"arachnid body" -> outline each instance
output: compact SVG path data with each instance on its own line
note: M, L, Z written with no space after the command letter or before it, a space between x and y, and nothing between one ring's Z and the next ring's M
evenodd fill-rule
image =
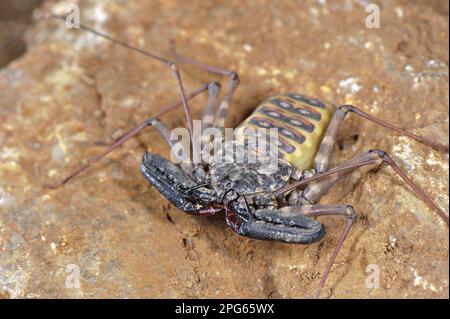
M332 215L342 216L348 220L320 282L315 296L319 296L338 253L355 219L355 211L350 205L323 205L317 204L322 196L340 179L360 167L387 163L420 198L448 224L448 217L441 211L421 188L414 184L383 150L369 150L333 168L329 166L340 125L346 114L352 113L442 151L448 151L448 147L410 133L374 117L351 105L336 106L301 94L287 93L268 98L239 126L243 129L250 128L277 129L279 134L277 147L280 155L274 172L267 170L264 163L203 162L175 164L157 154L145 153L141 166L142 174L161 194L182 211L193 215L206 216L223 213L227 223L234 232L252 238L282 242L307 244L319 241L325 234L325 229L314 217ZM148 126L152 126L158 130L170 146L174 144L169 135L169 129L157 118L179 106L183 106L191 137L193 129L192 119L187 102L201 92L208 91L208 101L202 117L202 128L224 129L227 112L239 83L239 77L235 72L214 68L173 52L180 62L193 65L210 72L230 78L222 101L220 97L221 86L216 83L207 83L189 95L185 93L178 66L173 62L111 38L86 26L80 26L84 30L157 60L169 66L177 80L180 91L181 101L167 107L157 115L145 121L125 134L91 161L71 174L56 186L62 185ZM224 144L224 150L228 147L234 144Z
M141 170L145 177L162 194L181 210L194 215L209 215L225 210L228 225L236 232L242 235L260 239L307 244L321 239L324 234L324 230L321 224L303 214L288 211L293 209L287 206L278 212L276 198L271 195L291 182L313 174L312 167L316 153L331 118L336 111L336 107L329 103L324 103L316 99L295 93L289 93L268 98L244 121L238 127L236 141L224 142L222 152L232 154L240 142L244 148L239 151L245 153L254 151L244 145L245 137L243 132L247 129L277 129L278 133L277 145L279 157L274 172L267 169L268 163L246 161L238 164L235 157L228 160L221 157L219 161L214 158L208 163L191 167L179 167L156 154L145 154L141 166ZM295 206L305 211L305 203L309 204L315 202L297 192L290 192L287 196L283 196L282 201L287 205ZM153 126L160 131L170 146L174 146L167 135L168 130L160 121L154 121ZM203 117L202 126L208 128L213 124L207 121L212 113L208 108ZM213 82L210 86L210 92L218 92L219 85ZM237 75L231 74L232 88L238 80ZM339 212L346 212L345 207L338 207ZM207 107L215 105L211 102ZM224 121L216 118L216 122Z

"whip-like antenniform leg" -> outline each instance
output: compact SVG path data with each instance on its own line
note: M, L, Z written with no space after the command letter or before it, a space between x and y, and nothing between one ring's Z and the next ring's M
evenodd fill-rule
M188 104L188 100L206 89L206 85L187 96L186 95L178 66L174 62L142 49L121 41L101 32L91 28L83 24L79 24L80 29L93 34L122 47L126 48L162 63L170 67L173 75L176 79L179 88L181 99L180 103L173 104L168 106L155 116L132 129L118 139L111 145L93 159L73 172L59 183L52 187L58 187L65 184L71 179L92 165L113 150L121 145L129 139L137 134L144 128L150 125L154 119L183 104L183 106L189 129L191 141L193 137L193 127L192 118ZM42 17L45 18L54 18L62 20L66 20L66 17L53 14L47 14ZM192 142L191 145L195 145Z
M124 134L112 144L106 148L85 164L81 166L55 185L49 185L49 187L54 188L60 187L65 184L73 178L81 173L93 165L108 154L122 145L127 141L138 134L145 128L152 125L153 121L165 114L178 107L182 105L182 101L178 101L169 105L165 107L159 112L154 116L144 121L135 127L131 129ZM207 83L187 96L188 101L189 100L203 92L209 87Z

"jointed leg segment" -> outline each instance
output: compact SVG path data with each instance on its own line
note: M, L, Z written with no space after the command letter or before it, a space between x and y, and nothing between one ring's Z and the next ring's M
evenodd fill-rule
M227 112L233 96L239 84L240 79L237 73L232 71L222 69L210 66L204 63L188 57L183 56L176 52L174 43L172 40L170 43L172 51L175 57L182 63L192 65L204 70L213 74L224 76L228 76L229 80L223 101L220 104L213 118L209 117L204 119L206 126L213 126L219 128L223 128L225 124L225 120L227 116Z
M317 174L325 173L328 169L336 140L339 128L347 112L351 112L356 114L377 124L390 129L407 136L419 142L439 150L448 152L449 148L446 146L404 130L382 120L378 119L367 113L351 105L343 105L337 109L330 122L315 160L315 166ZM370 161L381 161L388 164L415 193L424 203L439 215L448 225L450 219L445 214L422 189L409 178L392 159L387 153L381 150L372 150L340 165L336 167L337 169L360 163L367 159ZM327 180L310 184L304 192L308 200L315 202L341 177L346 174L341 173L332 177L328 177Z
M189 178L193 171L191 163L188 168L182 166L184 173L174 164L155 155L149 154L144 160L142 169L147 178L175 205L186 212L199 215L211 215L225 209L227 222L237 233L254 238L287 242L306 243L314 242L320 239L324 233L322 225L310 217L335 215L349 218L345 226L323 274L315 297L319 297L330 271L355 219L354 209L347 205L311 205L284 207L276 210L259 209L244 218L225 206L215 206L208 200L200 211L191 201L192 197L183 190L185 184L196 190L200 185ZM438 150L449 152L448 147L404 130L377 118L351 105L343 105L337 109L329 125L315 160L315 168L317 175L295 182L277 191L274 195L282 195L298 187L307 186L302 195L310 204L315 202L341 178L357 168L386 162L427 206L434 211L448 224L448 217L423 190L408 177L386 152L379 150L371 150L342 163L333 169L329 169L332 153L340 125L348 112L356 114L381 126L388 128ZM209 92L208 101L202 117L202 129L211 127L224 128L228 108L239 83L239 76L234 72L212 67L192 59L180 55L173 50L177 59L184 63L191 64L214 74L228 76L229 80L224 99L220 102L220 85L216 83L206 84L186 96L179 69L174 62L120 41L81 24L80 28L121 46L161 62L170 67L178 85L181 100L166 107L155 116L143 122L120 137L114 143L60 182L55 187L61 186L137 134L146 127L152 125L157 129L170 145L169 132L166 126L158 120L160 116L183 104L184 110L190 133L190 138L194 139L192 118L187 101L206 90ZM177 179L178 193L173 191L169 182L169 177ZM52 16L61 19L66 17Z
M331 269L342 246L344 242L347 237L352 225L354 224L356 217L355 211L352 206L346 205L315 205L311 206L305 206L310 207L309 211L304 212L305 215L311 217L324 216L328 216L337 215L348 218L348 221L343 230L336 246L329 261L325 270L323 274L317 290L316 291L315 298L319 298L322 290L327 279Z
M337 181L357 168L377 164L386 163L395 171L405 184L409 186L414 192L425 204L442 218L447 225L449 224L449 218L432 200L421 187L414 183L386 152L376 149L365 152L351 159L344 162L332 169L328 169L339 127L342 122L347 112L352 112L375 123L409 137L419 142L439 150L448 152L448 146L443 145L401 129L384 121L378 119L366 113L351 105L345 105L338 108L330 122L316 158L315 163L316 175L293 183L277 191L275 195L281 195L300 187L306 187L302 194L303 198L311 203L318 201ZM339 215L348 216L349 220L342 233L320 282L319 287L316 293L316 297L318 298L336 258L342 246L355 219L355 214L352 206L334 206L334 210L329 208L330 206L315 205L311 206L311 212L301 212L310 217L316 216L333 215Z
M159 112L154 116L136 126L128 131L120 137L111 145L106 148L87 163L81 166L55 185L49 185L49 187L54 188L60 187L65 184L73 178L90 167L111 152L139 133L145 128L152 125L153 121L157 119L163 115L169 112L182 105L182 101L178 101L169 105L165 107ZM209 84L205 84L196 90L190 93L187 97L188 101L193 98L206 90L207 90Z
M226 210L226 219L228 224L235 232L248 237L265 240L272 240L291 243L300 243L305 244L317 242L321 239L325 233L322 225L310 217L325 216L341 216L347 218L348 222L345 226L324 272L315 295L318 298L339 252L356 218L353 207L346 205L304 205L300 206L290 206L274 210L270 209L259 209L251 213L245 218L238 215L231 210Z
M417 135L397 127L385 121L378 119L354 106L350 105L342 105L335 112L329 124L315 159L315 168L317 173L322 173L328 170L333 151L334 146L336 143L337 136L340 126L344 119L346 114L349 112L356 114L368 120L386 128L393 130L398 133L409 137L421 143L432 147L438 150L447 152L449 151L449 147L435 142L429 139Z
M193 139L193 127L192 118L188 104L188 97L186 96L179 69L175 63L169 60L147 51L131 45L127 43L114 38L106 34L91 28L83 24L79 24L79 28L89 33L96 35L117 45L128 49L160 62L170 67L173 75L176 79L179 89L182 103L188 125L191 139ZM64 184L69 180L110 152L109 148L100 154L92 161L81 167L58 184L57 186L60 186ZM143 123L123 136L110 147L113 149L120 145L145 127L149 125L149 123ZM54 18L65 21L67 17L54 14L47 14L42 17L45 18ZM194 146L194 143L190 144Z

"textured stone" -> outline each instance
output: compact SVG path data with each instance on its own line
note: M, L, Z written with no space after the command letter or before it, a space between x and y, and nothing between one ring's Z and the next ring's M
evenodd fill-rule
M23 41L14 41L15 35L26 28L30 20L32 11L43 1L40 0L17 0L13 1L2 1L0 4L0 68L13 59L21 55L25 50L25 45Z
M227 228L222 216L202 219L182 214L165 201L141 176L138 165L145 150L168 155L164 142L151 128L62 188L53 191L45 186L59 180L102 148L96 141L110 141L146 117L155 113L178 96L176 82L166 66L105 42L81 31L68 30L55 21L43 21L26 33L27 53L0 71L0 294L6 298L39 297L310 297L316 288L344 224L340 218L320 217L327 229L325 239L313 245L299 246L243 239ZM83 22L115 37L169 57L168 39L174 38L180 51L210 64L239 71L242 81L232 105L228 125L237 125L261 101L272 93L297 92L329 100L337 104L352 103L381 118L443 143L448 141L448 2L441 1L381 1L381 29L366 29L364 1L234 1L193 2L165 1L79 1ZM322 203L348 203L355 207L359 216L330 275L322 296L339 298L372 297L448 297L448 227L405 187L391 169L384 167L352 175L357 184L341 182L323 199ZM351 116L344 126L334 164L370 148L384 148L433 198L448 215L448 156ZM188 92L209 80L222 80L190 67L182 67L182 75ZM367 265L377 265L380 271L380 288L366 288ZM171 127L184 125L183 114L181 110L163 118ZM80 288L66 288L73 270L75 264L80 270ZM201 96L191 103L195 116L200 115L207 98ZM49 0L40 11L62 10L68 1L57 3Z

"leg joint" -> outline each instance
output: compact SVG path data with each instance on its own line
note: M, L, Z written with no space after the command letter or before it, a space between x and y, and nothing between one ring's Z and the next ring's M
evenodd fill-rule
M354 106L345 104L346 105L342 105L338 107L338 110L340 110L344 112L344 113L353 112L355 108Z
M239 75L235 72L234 71L230 71L230 78L234 81L240 81Z
M373 149L369 151L369 153L375 155L384 161L386 161L389 157L387 153L383 150L379 149Z
M345 214L349 219L349 220L353 222L356 218L356 214L354 210L353 206L349 205L346 205L345 210Z
M207 83L207 87L209 92L216 92L221 88L221 84L219 82L213 81Z

